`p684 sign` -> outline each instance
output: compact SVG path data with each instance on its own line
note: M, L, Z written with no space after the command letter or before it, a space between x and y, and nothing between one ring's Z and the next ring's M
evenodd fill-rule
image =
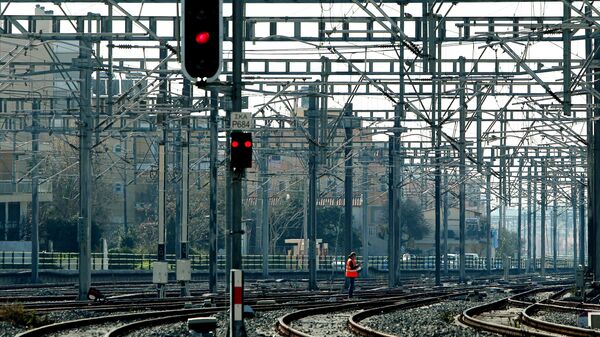
M249 130L253 128L253 120L252 115L251 113L241 112L232 112L231 115L231 122L230 126L231 130Z

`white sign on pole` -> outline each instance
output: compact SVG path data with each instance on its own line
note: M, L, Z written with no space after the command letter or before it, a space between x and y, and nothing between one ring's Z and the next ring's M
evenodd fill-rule
M231 115L231 130L248 130L252 128L253 126L253 121L252 114L247 112L232 112Z

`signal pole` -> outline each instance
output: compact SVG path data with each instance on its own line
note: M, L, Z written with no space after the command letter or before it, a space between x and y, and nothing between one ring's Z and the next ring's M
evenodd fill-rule
M241 95L242 87L242 65L244 50L243 30L245 22L244 4L244 0L232 1L233 31L233 48L232 71L232 112L242 112L242 99ZM245 167L242 167L234 169L234 151L231 151L231 162L230 173L232 176L232 183L231 188L232 194L231 207L232 211L231 226L231 270L242 270L241 241L241 214L242 206L241 197L242 179L245 172ZM243 315L236 315L236 313L234 301L230 301L230 337L241 337L246 336L246 332L243 319ZM241 276L241 291L243 295L243 273ZM235 285L230 287L230 291L234 291L238 289ZM235 140L232 132L231 145L233 146Z

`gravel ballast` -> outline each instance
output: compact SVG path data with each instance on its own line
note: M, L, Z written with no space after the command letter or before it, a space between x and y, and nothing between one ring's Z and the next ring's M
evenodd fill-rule
M20 327L16 327L8 322L4 322L0 321L0 337L12 337L19 333L20 333L26 330L25 328Z
M438 336L463 336L467 337L479 336L484 337L497 335L473 330L456 325L454 318L467 308L481 304L483 302L478 302L458 300L453 300L425 307L394 312L367 319L361 323L377 330L401 336L429 337ZM293 327L314 336L341 337L353 336L344 328L346 319L357 311L346 311L339 313L313 316L293 323ZM294 310L277 310L266 312L256 312L256 318L244 320L248 337L274 337L279 336L276 330L275 325L278 318ZM192 336L187 330L187 326L185 322L155 327L136 332L132 336L170 337L175 336ZM226 336L228 320L228 313L221 313L214 315L218 321L219 327L217 331L217 336ZM493 301L501 298L501 295L489 295L485 301Z
M405 337L442 336L462 336L466 337L481 336L497 336L497 335L485 332L478 332L470 328L458 326L455 321L455 317L470 307L476 306L481 304L481 302L475 302L459 300L448 301L428 306L405 310L401 310L372 317L360 322L360 324L382 332ZM492 301L501 297L488 296L486 301Z
M256 312L255 318L249 319L245 319L246 332L248 337L274 337L279 336L276 330L275 323L278 318L292 312L292 310L274 310L276 311ZM171 337L176 336L180 337L193 336L188 330L186 321L177 323L154 327L135 332L130 336L146 337L144 336L157 337ZM218 323L217 336L226 336L228 320L229 317L227 311L213 315L217 319Z
M577 326L577 321L578 315L574 313L553 311L539 311L534 318L540 320L553 323L570 326Z
M412 309L395 311L366 319L359 323L375 330L404 337L445 336L497 336L457 325L455 317L468 308L503 298L508 295L491 293L482 301L472 301L461 299L449 300L438 304ZM315 336L332 337L344 337L352 335L345 328L346 322L349 316L356 313L356 309L338 313L312 316L293 323L292 327ZM256 337L279 336L276 330L276 323L279 318L297 309L284 309L282 310L256 312L254 318L244 320L248 337ZM130 336L172 337L179 336L192 336L188 330L186 321L153 327L133 332ZM83 310L68 311L51 313L48 318L55 321L64 321L100 315L106 315L106 313L95 313ZM217 336L226 336L229 312L222 312L214 315L218 322ZM17 333L22 331L3 322L0 328L0 337L13 336ZM81 335L96 337L96 335L86 333ZM108 326L101 326L104 333ZM114 325L123 325L123 321ZM564 320L558 322L565 324Z

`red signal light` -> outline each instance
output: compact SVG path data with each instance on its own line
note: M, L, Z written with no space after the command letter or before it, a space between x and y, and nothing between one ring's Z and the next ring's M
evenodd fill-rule
M230 165L232 170L236 171L241 170L252 167L252 134L248 132L232 131L230 135L231 136L230 159Z
M207 32L200 32L197 34L195 39L198 44L205 44L209 41L210 37L210 34Z

